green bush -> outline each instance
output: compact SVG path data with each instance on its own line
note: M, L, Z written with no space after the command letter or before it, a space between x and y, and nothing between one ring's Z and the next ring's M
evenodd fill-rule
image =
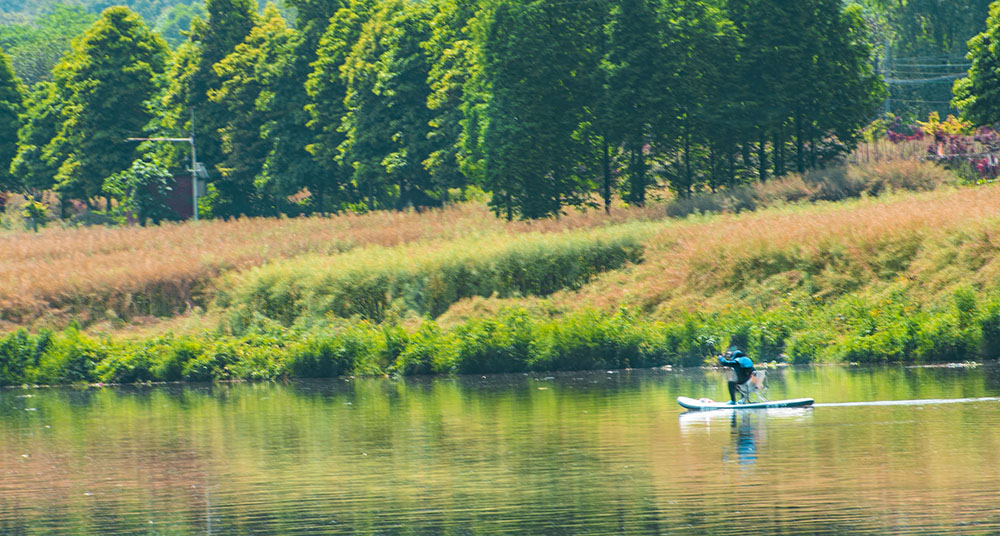
M95 371L98 364L109 356L109 348L105 342L96 340L82 333L76 327L71 327L59 335L54 337L51 343L41 355L36 366L26 368L26 380L31 383L49 384L87 382L94 381L96 377Z
M456 342L456 368L459 373L502 373L527 371L530 363L536 354L536 340L534 325L527 311L520 309L510 309L502 313L496 318L469 321L455 330Z
M595 311L580 311L566 317L544 323L537 330L539 342L538 358L530 365L533 369L556 370L578 370L611 369L660 366L667 363L667 355L660 346L652 344L649 339L655 339L648 322L639 321L626 309L622 309L612 316Z
M992 300L985 306L980 318L981 348L982 355L989 359L994 359L1000 357L1000 302L995 295Z
M369 327L367 322L332 331L305 334L303 340L292 344L287 350L287 368L291 376L302 378L313 378L332 377L355 373L380 373L375 366L376 356L385 345L378 340L377 331Z
M154 356L158 355L156 343L119 345L99 362L95 364L92 375L88 376L84 381L98 381L106 383L132 383L142 381L151 381L157 379L152 371Z
M0 339L0 385L14 385L23 384L26 380L26 371L36 367L52 342L52 332L45 330L36 335L29 334L26 329L20 329Z

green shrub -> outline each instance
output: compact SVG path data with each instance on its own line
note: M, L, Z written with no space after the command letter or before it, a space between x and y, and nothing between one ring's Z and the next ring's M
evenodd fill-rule
M39 359L37 366L26 368L26 380L32 383L54 384L61 383L90 382L96 379L95 370L98 364L109 356L109 349L105 342L99 341L83 334L74 326L53 338L52 344L48 346Z
M696 366L702 364L709 358L718 354L722 341L720 331L715 327L708 325L699 317L689 314L685 314L680 322L664 324L663 337L664 335L663 346L668 355L672 356L676 363L686 366Z
M52 342L52 332L45 330L36 335L31 335L26 329L20 329L0 339L0 385L14 385L23 384L26 380L26 371L37 366L41 358Z
M105 383L132 383L142 381L149 381L157 379L151 370L153 366L153 359L158 353L156 343L118 345L106 357L94 366L91 377L87 377L87 381L96 380Z
M496 318L469 321L455 329L457 371L461 373L499 373L528 371L530 363L536 354L536 339L534 326L526 310L520 309L510 309L503 312Z
M834 337L832 333L824 330L804 330L791 334L786 344L786 353L792 363L799 364L811 363L821 361L825 350L834 342Z
M416 375L455 372L458 355L458 341L455 335L451 333L443 333L439 327L432 322L423 322L416 331L409 336L408 343L399 354L389 372L404 375Z
M373 365L380 350L380 346L375 330L370 328L365 324L350 326L333 331L305 334L303 340L292 344L287 350L287 367L291 376L302 378L318 378L339 376L359 372L380 373Z
M994 295L990 302L985 306L980 318L980 328L982 345L981 350L983 356L989 359L994 359L1000 357L1000 301Z
M639 321L625 308L610 316L597 311L587 310L576 312L565 317L544 323L537 328L538 344L538 358L530 365L533 369L556 370L581 370L610 369L659 366L666 363L666 353L658 350L648 339L655 338L650 331L648 323Z

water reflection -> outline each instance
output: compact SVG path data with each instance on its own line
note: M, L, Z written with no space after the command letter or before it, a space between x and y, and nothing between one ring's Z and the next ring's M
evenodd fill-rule
M634 371L387 380L341 380L293 383L0 391L0 534L405 534L409 535L590 534L728 534L738 525L744 534L1000 534L1000 515L995 513L995 454L1000 443L1000 405L982 370L869 369L789 368L771 376L772 398L811 396L830 405L812 408L680 413L677 395L725 396L715 371ZM922 405L835 406L852 401L920 400ZM932 404L930 400L969 397L965 404ZM739 513L725 507L733 494L741 498Z
M688 411L679 415L680 430L684 434L711 434L715 432L728 433L730 440L722 449L722 461L735 463L741 466L750 466L755 464L762 448L766 448L767 440L767 430L769 423L779 419L793 419L801 421L812 415L813 408L773 408L754 410L731 410L727 409L707 411Z

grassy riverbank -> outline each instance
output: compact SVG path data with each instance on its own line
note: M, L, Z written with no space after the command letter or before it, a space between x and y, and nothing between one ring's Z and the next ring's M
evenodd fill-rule
M33 238L29 233L10 235L18 253L1 264L11 283L0 290L8 335L0 337L0 384L324 377L343 374L475 373L699 364L732 340L741 340L757 359L802 362L956 361L997 358L1000 348L1000 189L994 186L932 189L944 181L932 178L884 179L863 198L844 202L792 203L767 198L780 184L756 194L756 211L666 219L664 207L605 216L594 212L536 224L505 224L470 205L429 213L177 225L154 229L56 231ZM23 330L16 327L71 316L81 319L70 328ZM159 323L137 335L130 323L153 313ZM120 271L99 276L99 262L111 262ZM174 272L154 268L180 258ZM822 191L806 180L797 191Z

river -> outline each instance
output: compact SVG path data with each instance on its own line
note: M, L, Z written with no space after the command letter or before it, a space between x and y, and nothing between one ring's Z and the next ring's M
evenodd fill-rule
M1000 367L988 365L950 368L791 367L769 371L771 398L815 397L812 409L687 413L675 403L678 395L725 399L723 374L715 370L646 370L404 379L348 379L280 384L163 385L92 388L8 389L0 391L0 534L110 534L578 535L582 534L681 535L1000 534Z

